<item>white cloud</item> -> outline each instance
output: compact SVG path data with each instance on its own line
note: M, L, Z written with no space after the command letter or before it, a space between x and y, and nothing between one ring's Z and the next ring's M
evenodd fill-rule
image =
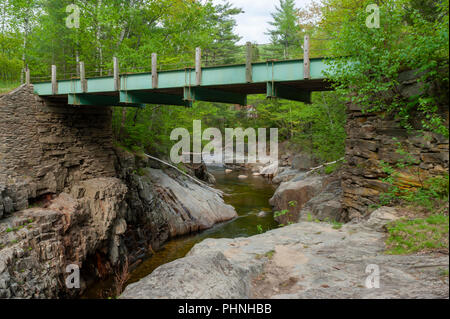
M237 16L236 15L237 26L235 30L242 38L240 42L241 44L248 41L260 44L269 43L271 39L265 34L270 26L268 22L272 20L271 13L275 11L275 6L279 5L279 0L227 0L236 7L242 8L245 12ZM295 2L298 9L308 4L312 0L296 0ZM223 3L223 0L214 0L215 3Z

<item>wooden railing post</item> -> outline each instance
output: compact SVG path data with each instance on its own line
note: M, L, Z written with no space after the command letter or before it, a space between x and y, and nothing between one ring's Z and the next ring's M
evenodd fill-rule
M247 83L251 83L252 81L252 58L253 54L252 44L251 42L247 42L246 45L246 81Z
M85 75L85 66L84 62L79 62L80 81L81 85L81 89L83 93L86 93L87 89L87 83Z
M304 38L304 79L310 79L310 40L309 35L305 35Z
M56 65L52 65L51 70L51 74L52 90L52 94L55 95L58 93L57 72L56 74L57 70L57 69Z
M31 84L30 75L30 71L28 67L27 66L25 73L25 81L26 85L30 85Z
M152 65L151 64L152 80L152 88L154 89L158 87L158 79L157 60L157 55L156 53L152 53L151 61Z
M114 75L114 90L118 91L119 89L120 91L120 85L119 68L119 64L118 59L117 57L113 57L113 61Z
M196 50L195 62L196 78L196 85L201 85L202 72L201 59L201 48L197 47Z

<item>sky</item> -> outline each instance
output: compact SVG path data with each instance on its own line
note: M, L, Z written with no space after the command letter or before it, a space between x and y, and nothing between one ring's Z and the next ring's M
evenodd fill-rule
M236 7L240 7L245 12L237 16L236 15L237 26L235 30L242 38L238 44L243 44L248 41L260 44L270 43L270 37L264 34L270 26L268 22L272 20L271 13L275 11L275 6L279 4L279 0L227 0ZM311 1L309 0L295 0L296 6L298 8L302 8ZM214 0L214 3L223 3L223 0Z

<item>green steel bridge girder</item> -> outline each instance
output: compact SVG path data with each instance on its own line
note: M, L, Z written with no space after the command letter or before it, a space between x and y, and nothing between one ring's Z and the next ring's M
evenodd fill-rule
M81 94L68 94L68 104L78 106L119 106L138 107L143 108L145 105L141 103L129 103L125 104L120 101L118 96L110 95L103 95Z
M141 91L120 91L120 102L126 104L153 104L172 105L176 105L188 107L192 107L192 101L185 100L182 96L171 94Z
M175 94L171 94L147 91L120 91L118 95L82 94L68 94L68 105L88 105L111 106L127 106L142 107L146 104L177 105L179 106L192 107L194 101L201 101L225 103L232 104L247 105L247 95L242 93L230 92L216 89L212 89L201 87L184 87L182 96ZM311 92L303 90L280 83L266 82L266 94L267 98L279 98L303 102L308 104L311 103Z
M311 104L311 91L301 90L291 86L273 82L267 82L267 95L266 93L267 98L280 98L290 100L303 102L307 104Z
M216 102L232 104L247 105L247 96L246 94L224 91L215 89L211 89L200 87L184 87L184 100L189 101L199 101Z

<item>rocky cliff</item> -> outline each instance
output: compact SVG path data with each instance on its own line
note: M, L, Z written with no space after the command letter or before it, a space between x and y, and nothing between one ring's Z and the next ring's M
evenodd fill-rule
M133 266L170 238L208 228L219 222L231 219L237 216L234 208L224 203L220 192L199 184L171 169L163 170L161 166L141 157L112 146L111 109L102 107L73 107L57 99L42 99L34 95L32 86L23 86L0 97L0 298L41 298L70 297L79 295L90 281L107 276L119 268L126 259ZM81 272L81 289L66 289L65 279L70 274L66 272L67 265L77 265ZM194 172L211 179L210 175L198 169Z
M75 289L71 290L65 288L66 269L67 265L76 265L82 270L87 256L94 254L98 251L102 251L110 257L111 265L117 264L118 246L113 245L115 238L123 233L126 226L123 218L128 207L124 199L128 188L117 178L98 178L78 183L73 186L70 193L62 193L54 198L50 199L41 207L30 208L13 214L0 222L0 298L54 298L60 296L75 296L80 290Z

